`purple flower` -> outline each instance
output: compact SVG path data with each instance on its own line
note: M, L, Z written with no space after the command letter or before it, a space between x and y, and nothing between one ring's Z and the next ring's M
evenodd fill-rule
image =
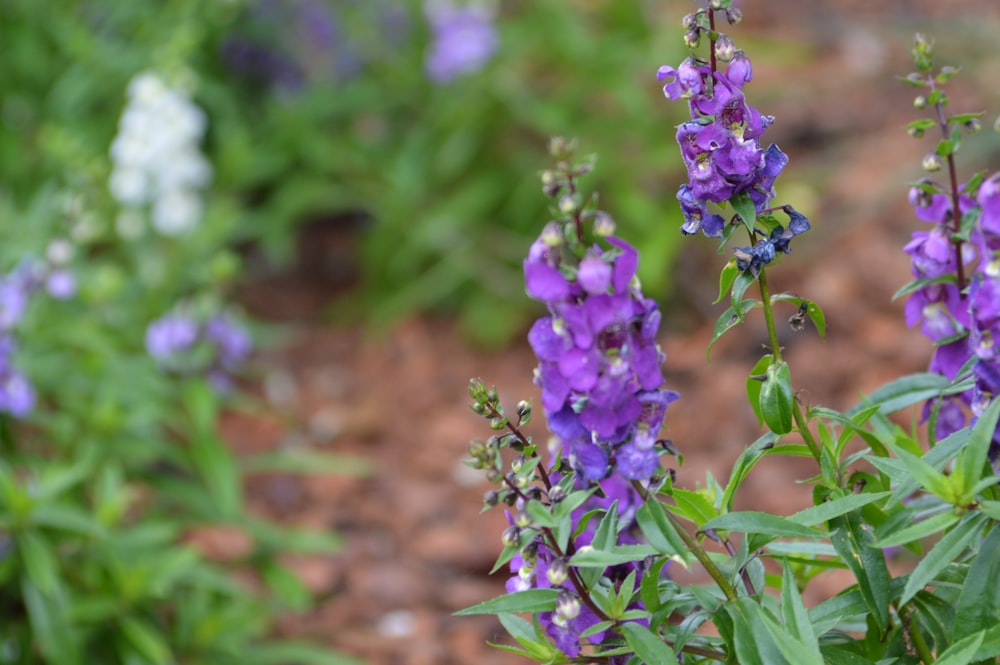
M8 413L19 418L23 418L33 410L36 400L36 395L33 387L24 375L8 367L0 373L0 411Z
M177 355L192 349L199 339L199 327L196 321L188 317L178 314L171 314L153 322L148 326L145 337L145 343L148 353L156 360L162 362L170 362Z
M252 349L252 341L246 330L226 317L217 316L210 319L205 325L205 336L217 349L218 364L225 370L232 371L249 356Z
M462 7L453 5L447 0L431 0L425 3L425 12L432 34L432 43L425 61L425 70L429 78L436 84L445 84L463 75L477 72L491 59L498 47L499 41L489 13L485 7L472 5Z

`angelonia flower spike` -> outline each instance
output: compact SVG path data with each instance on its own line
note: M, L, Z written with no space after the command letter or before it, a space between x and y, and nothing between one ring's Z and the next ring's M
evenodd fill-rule
M663 462L676 448L661 433L669 404L679 396L664 386L664 355L657 342L661 313L636 279L640 251L615 234L615 221L579 188L594 159L576 159L574 141L553 138L549 148L556 165L541 173L542 191L552 200L551 215L524 259L525 292L546 308L527 335L538 362L534 375L551 438L542 451L524 431L532 416L532 402L522 400L508 416L496 389L475 378L470 384L471 409L487 421L494 435L469 443L470 462L497 486L484 496L485 506L504 506L508 522L495 570L509 569L505 594L457 614L495 614L517 645L497 645L541 663L807 665L995 663L1000 652L1000 477L992 468L1000 454L1000 352L1000 174L978 174L959 187L954 157L964 134L978 129L978 114L945 115L943 86L956 70L933 71L930 42L919 37L913 54L919 70L904 80L923 89L915 106L934 110L934 117L910 124L914 137L938 126L943 136L922 164L931 173L947 169L948 181L920 180L910 188L910 202L930 230L917 231L904 250L912 257L914 281L898 294L907 296L906 323L919 326L936 344L929 372L898 378L844 411L807 403L804 391L795 389L776 321L777 306L793 305L788 329L800 334L808 318L823 337L826 317L817 304L795 293L772 293L767 274L811 226L808 217L778 197L775 184L790 160L779 147L761 143L775 119L757 112L745 96L753 75L750 59L719 26L739 24L741 14L731 0L709 0L683 18L684 39L692 54L677 66L661 66L656 77L669 101L686 101L690 115L675 131L687 177L678 190L682 234L721 238L721 252L734 233L747 234L720 272L718 303L728 299L708 346L761 310L768 343L746 378L746 396L763 433L736 451L724 485L710 473L692 490L681 484L689 479ZM812 506L782 514L736 509L737 493L761 459L791 457L812 459L816 468L799 478L799 465L787 467L787 483L811 487ZM814 578L833 568L851 577L843 589L808 608L802 593ZM929 427L891 413L921 407ZM670 573L677 566L699 570L700 583ZM695 415L706 429L730 413Z

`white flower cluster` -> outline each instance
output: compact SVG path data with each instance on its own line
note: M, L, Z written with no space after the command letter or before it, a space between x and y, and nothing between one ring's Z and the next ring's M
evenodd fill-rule
M118 202L130 209L127 213L147 204L151 206L153 227L160 233L173 236L188 232L198 224L202 215L202 202L198 190L208 184L211 178L211 166L198 149L206 128L206 116L184 93L167 85L155 74L146 72L134 76L127 89L128 103L120 118L117 135L111 145L110 153L114 165L109 184L111 193Z

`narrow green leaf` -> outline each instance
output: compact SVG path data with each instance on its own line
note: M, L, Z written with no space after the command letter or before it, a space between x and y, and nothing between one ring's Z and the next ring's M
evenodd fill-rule
M255 644L240 655L241 660L249 665L287 665L291 663L298 665L365 665L364 661L355 658L335 651L328 647L304 642L281 641Z
M241 468L246 474L284 472L299 474L366 476L371 475L372 465L370 460L360 457L334 454L316 450L296 448L283 448L279 450L264 452L242 457L239 462Z
M720 273L719 293L717 298L713 304L718 304L727 294L731 288L735 279L740 272L736 264L735 259L731 259L724 267Z
M155 628L145 621L135 617L126 616L120 620L119 626L125 638L133 648L147 660L155 665L165 664L173 661L171 651L163 635Z
M779 437L774 432L766 432L743 451L733 467L732 473L722 497L722 510L730 511L737 491L748 474L762 457L772 448ZM771 357L767 355L761 362Z
M766 370L773 362L773 356L770 354L766 354L758 361L751 370L746 380L746 392L748 400L757 418L759 427L764 425L764 420L760 405L760 395Z
M959 640L970 635L976 631L992 628L1000 623L1000 529L994 527L983 542L975 558L970 565L965 583L962 587L955 609L954 639Z
M569 561L571 566L583 568L588 567L604 568L629 562L637 561L658 553L654 547L647 545L622 545L609 550L583 549L576 552Z
M953 476L957 476L962 485L963 496L967 496L971 499L971 490L981 479L986 465L988 453L1000 414L1000 400L994 400L979 418L971 430L969 441L958 457L954 469Z
M816 526L872 503L891 496L891 491L857 494L848 494L801 511L792 515L789 519L805 526Z
M896 532L891 533L877 542L877 546L883 548L899 546L921 539L949 528L961 519L952 509L942 513L939 513Z
M968 665L973 659L984 640L985 630L981 630L977 632L953 643L948 649L938 655L934 665Z
M659 553L681 556L685 562L688 557L688 552L681 537L665 514L663 506L656 500L650 500L643 503L638 510L636 514L637 521L643 534L652 547Z
M554 589L532 589L523 591L507 594L462 610L455 612L453 616L465 616L485 614L518 613L530 613L550 611L554 611L558 592Z
M731 306L724 311L717 320L713 331L713 335L706 349L706 360L710 360L710 352L715 343L727 332L742 322L744 315L753 308L759 305L759 301L748 299L742 301L739 307Z
M970 513L951 531L942 538L924 557L910 575L900 599L901 604L908 602L917 592L932 582L936 575L952 562L978 537L987 518L979 513Z
M742 597L734 601L726 604L725 608L733 623L733 644L736 654L736 661L741 665L781 665L788 662L782 655L764 621L761 616L765 610L750 598Z
M201 477L212 499L214 509L221 518L234 518L242 511L242 490L240 474L232 454L224 442L214 435L199 436L191 442L189 450L193 465Z
M949 503L953 500L953 492L951 484L946 476L921 458L894 444L889 444L890 448L904 465L907 471L923 488Z
M888 623L888 614L890 579L883 552L874 546L872 534L862 526L857 515L849 513L831 521L830 527L835 530L831 536L831 542L841 558L853 572L863 599L871 615L881 632L885 633Z
M647 665L677 665L677 656L667 644L656 636L647 628L635 622L626 622L621 625L620 629L629 645L635 652L641 662Z
M701 492L680 489L675 487L669 492L677 507L672 508L668 506L672 511L684 517L694 523L700 529L704 523L718 516L719 512Z
M58 561L54 551L43 534L33 531L25 531L20 534L16 541L20 556L28 578L40 592L49 596L55 592L60 574Z
M781 603L782 617L786 629L809 650L811 656L822 665L822 660L815 632L797 585L794 575L789 564L784 561L783 565Z
M899 378L877 389L868 395L864 400L849 411L847 415L852 415L870 405L879 405L881 413L891 413L938 395L945 391L951 383L946 377L935 373L918 373Z
M728 513L710 521L704 525L703 529L714 529L718 531L732 531L744 533L754 533L777 537L806 538L821 538L825 536L823 532L798 523L788 518L761 512L750 511Z
M81 665L81 655L76 628L67 615L69 604L62 594L57 592L53 598L42 593L28 578L21 578L21 589L35 644L48 662L64 665Z

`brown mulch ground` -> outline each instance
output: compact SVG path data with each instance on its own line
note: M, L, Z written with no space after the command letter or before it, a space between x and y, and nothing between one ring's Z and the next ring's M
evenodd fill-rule
M504 574L488 577L506 521L498 510L479 515L480 498L488 486L461 464L468 439L488 433L467 407L466 382L474 375L498 386L507 403L536 395L530 380L534 359L523 342L501 355L468 350L449 321L423 319L406 322L383 337L370 337L360 328L330 327L321 321L330 290L295 273L248 284L244 298L251 313L294 324L292 345L261 360L267 370L263 393L279 415L231 415L223 426L227 436L242 452L300 445L370 460L371 475L261 476L252 479L249 495L257 510L288 523L335 531L345 538L343 550L330 556L296 558L292 566L321 600L311 612L289 619L285 628L378 664L512 663L520 660L484 646L487 640L499 639L499 626L491 618L453 618L451 612L502 593ZM811 329L783 337L796 383L807 401L846 409L864 392L904 373L925 368L930 344L902 323L901 303L891 303L891 294L908 279L908 261L900 248L918 225L905 205L906 183L919 177L919 156L932 145L908 139L901 127L912 118L911 91L893 81L892 74L907 71L908 32L923 28L930 13L946 3L846 3L836 10L809 9L814 3L746 3L749 30L759 41L787 40L808 64L765 57L754 63L760 87L751 101L779 119L768 135L792 157L779 191L811 211L815 229L772 274L772 289L792 291L821 303L830 325L824 341ZM669 311L663 336L668 386L683 395L671 408L666 432L687 457L678 482L691 488L703 481L707 470L723 483L733 458L760 433L743 393L744 380L764 344L763 322L753 317L747 329L719 343L708 366L703 355L717 310L701 306L695 329L672 329ZM808 491L794 481L813 474L809 464L776 458L763 461L746 482L739 506L788 514L808 504ZM694 303L714 300L719 259L711 242L692 238L675 274L700 276L680 285ZM955 109L1000 108L997 90L984 86L987 66L973 67L956 95ZM951 31L938 40L964 58L972 48ZM842 581L831 579L817 586L812 599L834 591ZM972 9L944 25L969 25ZM754 18L758 4L769 10Z

